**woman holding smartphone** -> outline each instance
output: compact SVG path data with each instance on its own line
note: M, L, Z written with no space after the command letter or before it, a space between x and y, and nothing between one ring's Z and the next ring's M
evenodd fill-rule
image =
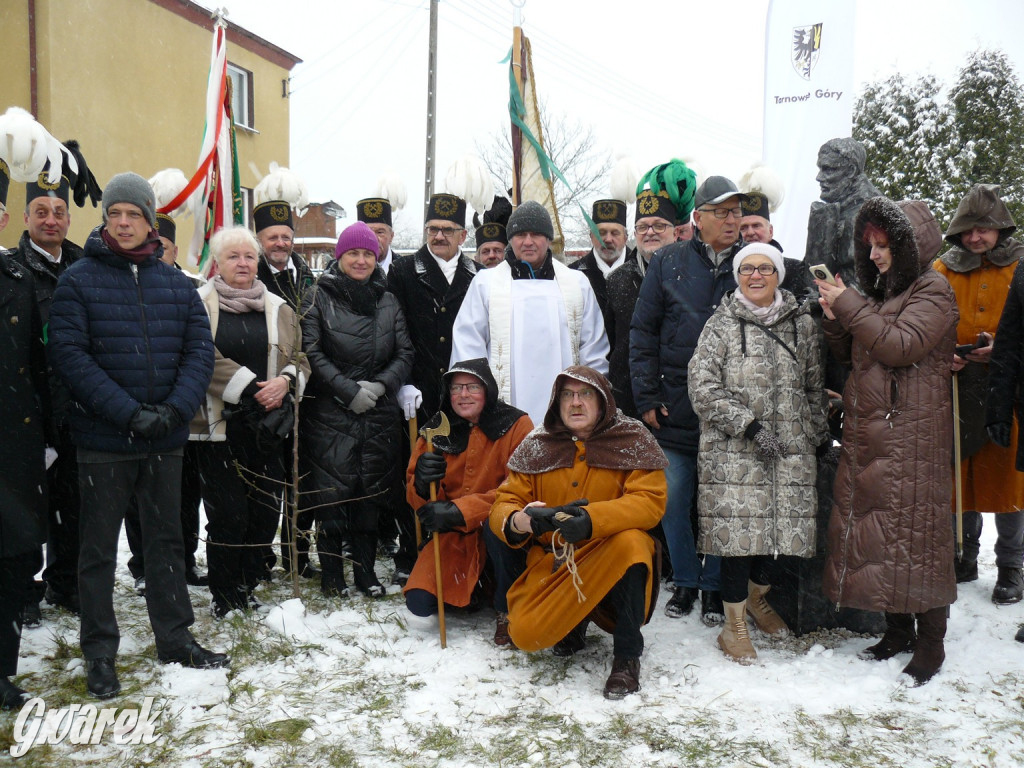
M827 341L838 360L852 368L844 393L843 445L834 490L834 504L828 532L828 552L823 584L826 596L839 606L886 612L886 631L881 641L859 653L862 659L883 660L912 649L914 655L903 671L919 686L932 678L942 666L948 607L956 598L950 518L952 421L951 406L951 365L959 315L949 282L929 265L941 244L941 231L926 205L918 201L899 203L880 197L866 201L856 218L854 232L854 267L863 295L846 287L839 275L833 285L816 278L825 317L823 324Z

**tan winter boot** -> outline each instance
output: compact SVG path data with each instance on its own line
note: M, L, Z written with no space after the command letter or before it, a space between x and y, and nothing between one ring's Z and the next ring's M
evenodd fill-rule
M756 661L757 654L750 640L745 617L746 600L738 603L724 602L725 620L722 631L718 638L718 644L727 657L741 664L748 665Z
M787 625L767 601L765 596L770 589L770 585L760 585L752 581L748 581L748 599L746 605L746 612L754 622L758 629L768 635L779 638L790 636L790 631Z

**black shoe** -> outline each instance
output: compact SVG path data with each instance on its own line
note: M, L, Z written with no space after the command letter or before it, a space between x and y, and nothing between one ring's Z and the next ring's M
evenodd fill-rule
M27 696L27 692L10 682L7 676L0 676L0 709L13 709L22 707Z
M194 565L186 568L185 575L186 584L190 586L208 586L208 576L197 569L199 568Z
M45 593L46 602L51 605L62 608L76 615L80 613L80 605L77 593L61 592L55 589L51 585L47 585Z
M664 609L665 615L671 618L679 618L691 613L698 596L698 590L693 587L687 587L677 586L673 595L666 604Z
M574 628L561 640L553 646L552 653L557 657L569 657L574 655L585 648L586 644L586 633L589 621L585 620Z
M197 641L193 640L185 646L167 654L158 654L160 663L178 663L185 667L200 669L207 669L225 667L231 662L227 654L213 652L203 648Z
M998 571L998 577L992 595L992 601L998 605L1007 605L1019 602L1024 598L1024 571L1020 568L1007 567L999 566Z
M23 607L22 612L22 624L24 628L38 628L42 624L41 610L38 601L30 599Z
M348 597L352 594L351 589L346 583L343 571L335 572L321 570L321 593L326 597Z
M978 580L978 566L977 559L970 559L964 558L962 559L955 559L954 564L956 583L966 583Z
M87 690L90 695L99 699L109 699L120 693L121 687L116 674L114 658L110 657L102 657L86 660L87 674Z
M404 588L410 577L410 572L406 570L399 568L394 573L391 580L392 585L393 584Z
M725 620L724 606L722 600L720 591L714 590L712 591L701 591L701 620L704 625L710 627L722 626Z
M1015 640L1018 642L1024 643L1024 624L1021 624L1015 636Z

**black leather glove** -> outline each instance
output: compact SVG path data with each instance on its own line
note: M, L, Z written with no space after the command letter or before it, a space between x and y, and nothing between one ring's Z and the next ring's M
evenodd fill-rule
M176 410L166 402L156 405L142 404L133 416L129 424L130 431L148 439L158 439L166 436L182 424L182 420Z
M446 461L443 454L436 452L425 452L418 458L414 471L414 489L421 498L430 498L430 482L440 482L446 476Z
M531 527L532 533L536 536L555 531L556 527L554 517L558 508L535 506L523 509L530 517Z
M986 425L986 430L993 443L1005 448L1010 446L1011 442L1011 435L1012 427L1010 422L997 422Z
M575 543L590 538L593 531L592 520L587 510L581 506L581 502L586 504L586 500L582 500L559 508L555 516L555 522L558 530L567 543Z
M440 501L427 502L417 509L416 513L424 530L438 533L449 532L465 526L465 520L461 511L452 501Z
M133 415L129 423L129 429L133 434L147 439L151 439L157 437L157 432L160 427L161 418L154 405L142 404Z

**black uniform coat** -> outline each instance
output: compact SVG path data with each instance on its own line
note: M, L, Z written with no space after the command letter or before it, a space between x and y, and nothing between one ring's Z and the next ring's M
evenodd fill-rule
M291 264L297 269L297 280L292 277L291 271L287 269L276 273L272 271L265 256L260 257L257 276L270 292L286 300L293 311L297 311L305 294L309 292L316 280L310 268L304 259L293 251L290 256Z
M387 278L388 290L397 300L405 316L414 352L411 377L401 383L413 383L422 393L423 400L418 413L420 423L424 423L439 410L441 402L441 377L448 370L452 348L452 328L471 281L481 267L463 254L458 255L459 263L450 286L425 244L414 254L399 257L392 262Z
M399 455L400 413L395 394L408 379L412 364L413 352L404 316L395 297L385 290L384 274L378 267L368 281L360 284L343 274L335 261L320 277L315 295L303 305L301 321L304 350L312 371L303 401L300 435L304 501L307 507L348 500L360 483L367 496L388 488ZM360 390L358 380L383 383L386 391L369 411L357 415L347 407Z
M609 380L612 386L616 403L623 413L634 418L639 418L633 396L629 365L629 342L630 324L644 276L638 262L641 257L633 253L623 265L611 272L607 278L607 310L605 318L611 349L609 357Z
M597 263L597 256L592 248L585 256L570 265L570 268L583 272L588 279L594 292L604 320L606 333L608 337L610 348L614 348L616 340L614 335L615 326L611 318L611 311L608 305L608 294L605 275L600 269ZM635 258L635 252L627 249L624 263L628 263L631 259Z
M3 393L3 407L0 411L0 492L0 559L37 551L46 538L47 515L46 478L44 459L44 404L48 401L44 350L42 342L42 325L35 298L34 280L30 272L11 258L11 254L0 249L0 322L5 330L0 335L0 389Z

